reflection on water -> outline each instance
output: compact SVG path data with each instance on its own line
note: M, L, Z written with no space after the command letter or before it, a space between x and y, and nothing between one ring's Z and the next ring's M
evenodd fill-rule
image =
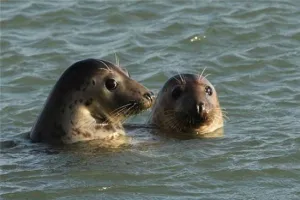
M30 1L1 1L1 58L1 101L0 105L1 127L1 175L1 198L10 199L186 199L298 199L300 195L299 190L300 140L299 133L300 125L299 94L300 76L299 63L300 53L299 6L297 1L261 1L253 3L246 2L204 1L173 2L169 1L109 2L87 1L38 2ZM206 67L206 73L210 74L209 79L218 92L220 104L227 112L230 119L225 122L223 137L185 140L157 135L153 129L141 127L127 127L129 144L118 148L104 148L98 145L96 141L59 147L32 143L26 139L26 134L36 119L51 89L64 70L76 61L88 58L100 58L115 62L115 52L118 56L121 65L126 67L132 77L157 93L167 79L177 73L199 73ZM145 112L127 121L131 123L145 123L149 117L149 112Z

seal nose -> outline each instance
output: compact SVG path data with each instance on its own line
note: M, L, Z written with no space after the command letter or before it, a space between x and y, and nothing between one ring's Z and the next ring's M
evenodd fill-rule
M153 95L154 97L153 92L148 92L144 94L143 97L149 101L152 102L153 100Z

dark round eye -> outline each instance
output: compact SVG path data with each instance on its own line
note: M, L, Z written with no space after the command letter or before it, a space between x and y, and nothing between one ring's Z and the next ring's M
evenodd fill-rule
M205 91L210 97L213 93L213 91L211 87L210 86L206 86L205 89Z
M106 79L105 85L108 90L113 90L117 88L118 84L114 79L108 79L107 81Z
M172 98L176 100L181 96L182 92L182 88L179 86L178 86L174 88L172 92Z

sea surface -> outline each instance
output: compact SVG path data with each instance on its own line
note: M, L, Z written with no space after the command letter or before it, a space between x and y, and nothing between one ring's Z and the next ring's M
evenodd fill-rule
M57 199L61 200L88 199L224 199L296 200L300 198L300 0L267 0L247 1L205 0L169 1L165 0L147 1L114 1L56 0L45 1L21 0L0 0L1 30L1 91L0 114L1 118L0 199ZM151 132L144 128L129 129L128 133L134 142L126 147L113 149L107 148L97 148L87 143L81 143L59 148L43 144L33 144L25 136L38 116L51 89L65 69L76 61L88 58L100 58L116 63L115 54L119 59L121 65L127 68L132 77L156 93L170 77L178 73L200 73L206 68L205 74L217 90L221 106L225 109L229 118L224 125L224 136L219 138L182 140L169 138L161 139L153 138ZM148 121L150 110L128 120L127 123L135 123L144 124Z

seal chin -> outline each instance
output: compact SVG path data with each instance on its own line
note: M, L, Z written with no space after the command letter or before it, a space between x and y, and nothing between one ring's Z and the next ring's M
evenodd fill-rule
M200 128L198 127L205 125L203 124L207 124L209 120L209 116L208 113L204 112L206 113L199 114L201 115L192 116L191 119L192 119L190 125L193 128Z
M190 127L194 129L196 129L205 124L206 120L200 119L202 120L196 119L194 120L190 123L189 122L189 127Z
M182 126L183 130L185 129L188 130L199 129L200 127L208 124L210 120L209 115L209 114L205 112L200 114L192 114L184 112L176 112L175 114L176 122Z

